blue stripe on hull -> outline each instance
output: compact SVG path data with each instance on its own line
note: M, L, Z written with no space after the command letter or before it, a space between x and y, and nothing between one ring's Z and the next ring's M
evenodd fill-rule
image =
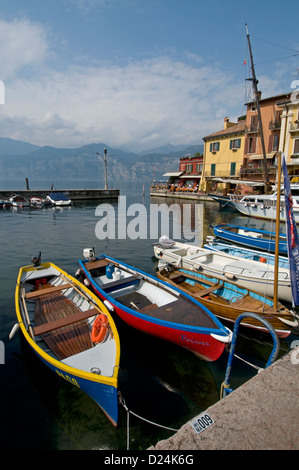
M48 362L42 357L33 349L35 353L42 361L45 365L62 378L73 385L79 388L89 396L98 404L115 426L117 425L118 417L118 393L117 388L111 385L105 384L100 382L96 382L79 377L75 374L66 373L65 371L59 368L54 366Z

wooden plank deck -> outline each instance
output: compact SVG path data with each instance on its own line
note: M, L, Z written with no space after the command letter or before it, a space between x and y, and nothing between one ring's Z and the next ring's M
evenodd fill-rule
M59 359L63 359L86 350L93 346L91 339L89 327L85 319L66 325L56 329L42 333L41 335L46 344ZM38 327L70 317L74 315L82 314L81 310L73 304L73 302L64 296L61 292L55 292L36 298L35 303L35 323L38 333Z

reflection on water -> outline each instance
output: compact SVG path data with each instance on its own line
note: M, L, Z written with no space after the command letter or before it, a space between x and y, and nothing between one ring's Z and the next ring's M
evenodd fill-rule
M75 387L62 380L43 365L18 335L8 343L8 335L16 320L14 304L15 283L20 266L30 264L32 255L41 250L43 261L51 261L72 274L76 272L84 247L95 247L96 254L104 253L153 274L157 265L153 257L153 244L157 239L97 239L95 231L99 219L96 215L96 203L76 203L70 208L56 209L48 208L32 210L2 211L0 215L0 233L2 245L2 258L0 306L0 339L5 345L5 365L0 365L1 395L1 411L2 433L0 447L4 449L127 449L127 413L124 407L120 406L119 426L115 429L94 402ZM116 317L121 343L121 368L119 385L127 407L138 416L176 430L187 421L217 401L224 378L227 358L227 352L215 363L203 362L187 351L133 330ZM222 208L215 202L199 203L187 201L195 210L191 212L190 227L194 231L198 223L198 237L203 243L208 235L213 235L213 224L230 223L269 229L270 223L239 216L234 210ZM145 449L160 440L171 436L174 432L153 425L130 414L129 440L131 449ZM272 349L271 337L248 334L242 331L237 343L238 354L259 366L264 366ZM134 203L144 204L147 210L140 222L149 224L150 204L178 204L183 211L184 202L173 199L150 198L147 191L143 199L142 184L129 187L121 186L121 194L127 194L127 207ZM235 388L256 374L256 370L235 359L232 376L232 387ZM281 341L280 355L287 353L295 334ZM117 201L110 201L117 216L118 206ZM128 216L127 221L133 221L136 216ZM136 223L135 232L139 229Z

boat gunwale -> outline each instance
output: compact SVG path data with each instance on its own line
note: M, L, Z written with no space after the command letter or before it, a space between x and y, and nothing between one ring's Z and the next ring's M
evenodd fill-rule
M117 388L118 377L120 357L120 346L118 333L114 322L108 310L98 297L86 288L83 289L79 281L52 263L43 263L37 268L31 265L20 268L17 280L17 286L15 292L15 303L18 322L22 332L26 340L40 358L51 366L66 373L84 380L101 383L107 385ZM21 278L23 273L32 271L41 270L50 267L55 269L60 273L64 275L90 296L92 301L96 303L100 310L108 316L113 332L116 348L116 355L115 364L113 368L113 376L104 376L95 374L91 372L84 371L68 365L53 357L43 350L31 336L25 326L23 315L20 308L20 301L21 295L20 291L22 283Z
M217 334L221 336L228 336L229 333L226 328L214 314L206 307L187 293L183 292L184 297L188 300L194 303L206 313L206 315L210 316L215 324L216 328L212 328L193 326L191 325L187 326L180 323L171 322L158 318L152 317L148 314L140 312L137 310L130 309L105 292L92 276L89 271L84 269L84 264L89 260L79 260L79 263L87 275L88 273L88 280L93 284L94 288L100 290L103 297L107 298L108 302L115 305L118 308L124 311L128 314L136 317L143 321L156 324L163 327L174 329L180 329L184 331L188 331L194 333L199 333L202 331L212 334ZM110 257L105 255L102 255L96 259L105 258L115 263L121 267L122 266L130 270L134 270L146 278L150 278L155 284L162 284L166 287L167 291L174 290L178 295L182 293L180 289L175 286L170 286L168 283L142 271L134 267L133 268Z

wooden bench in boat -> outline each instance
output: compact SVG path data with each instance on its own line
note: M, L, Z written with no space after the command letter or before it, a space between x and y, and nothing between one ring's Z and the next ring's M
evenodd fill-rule
M25 298L29 300L30 299L34 299L38 297L40 297L44 295L47 295L54 292L59 292L59 291L73 287L71 284L67 283L68 284L63 284L56 286L47 287L43 288L39 288L38 290L32 291L25 294Z
M84 265L89 271L96 268L99 268L107 266L109 263L109 262L106 258L98 260L92 261L92 260L85 263L84 264Z
M218 284L202 290L201 292L193 293L193 296L196 297L202 297L207 294L211 293L216 290L220 288L221 286L222 285L218 283Z
M70 316L64 317L60 319L43 324L34 328L33 331L36 336L41 335L50 331L64 327L80 321L85 320L100 313L97 309L93 308L86 311L81 311Z
M87 312L83 312L69 299L63 295L61 291L53 291L47 295L43 295L35 298L35 309L34 314L35 324L34 333L41 336L43 340L55 355L60 359L64 359L71 356L91 348L93 344L91 340L90 329L86 321ZM90 309L88 315L89 316L97 315L98 309Z

